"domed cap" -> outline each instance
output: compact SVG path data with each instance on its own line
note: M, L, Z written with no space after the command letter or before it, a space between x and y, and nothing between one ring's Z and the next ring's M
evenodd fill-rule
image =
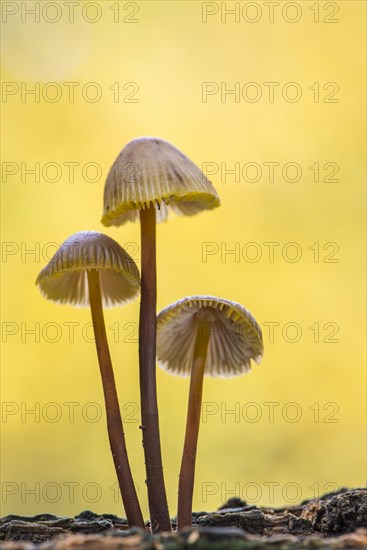
M117 242L105 235L92 231L82 231L71 236L61 245L48 264L42 269L37 278L36 283L39 287L42 294L49 299L61 303L67 303L78 306L89 306L89 297L87 277L86 271L94 269L99 271L102 300L103 305L107 307L126 302L136 297L140 289L140 280L139 271L134 261Z
M250 359L260 362L263 352L263 346L261 329L251 314L242 306L235 302L211 296L194 296L183 298L162 310L159 314L157 320L157 354L159 365L164 369L174 374L185 376L190 376L195 343L200 317L203 325L203 338L210 338L207 354L205 369L205 374L214 377L228 377L240 375L250 370Z
M168 215L167 207L172 208L177 214L193 215L203 210L216 208L220 203L219 198L212 184L195 164L179 150L163 139L151 137L141 137L129 142L121 151L110 171L106 181L104 195L104 210L102 221L105 226L120 225L128 221L134 221L138 216L138 211L153 205L157 207L157 221L165 221Z

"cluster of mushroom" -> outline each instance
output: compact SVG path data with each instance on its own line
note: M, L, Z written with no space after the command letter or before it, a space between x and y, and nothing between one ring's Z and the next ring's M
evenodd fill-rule
M129 526L145 527L130 468L102 308L121 304L135 298L141 292L139 323L139 363L141 406L141 425L145 458L150 521L152 532L171 530L162 464L156 384L156 358L161 367L172 373L191 376L185 439L179 481L177 524L179 529L191 525L195 467L204 375L229 377L245 373L250 369L250 360L260 361L263 351L261 329L248 311L238 303L212 296L198 296L186 297L165 308L156 317L156 221L166 221L169 208L180 214L190 215L219 206L220 202L215 189L195 164L176 148L162 139L146 137L132 140L121 151L108 175L105 186L103 224L119 226L140 217L141 237L141 279L135 262L119 244L108 236L92 231L79 232L67 239L39 275L36 282L45 298L78 306L90 306L105 401L108 434L117 477ZM123 177L133 167L133 174Z

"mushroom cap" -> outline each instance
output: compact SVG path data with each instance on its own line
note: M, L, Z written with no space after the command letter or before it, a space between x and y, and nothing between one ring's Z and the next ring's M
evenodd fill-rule
M129 142L121 151L110 170L106 181L104 193L104 211L102 219L102 223L107 226L114 225L118 226L138 218L139 211L152 205L156 205L157 213L157 221L166 221L168 214L168 204L177 214L193 215L203 210L216 208L221 202L212 184L192 161L170 143L162 139L153 137L140 137Z
M103 306L108 307L123 303L134 299L140 291L140 280L139 271L134 261L122 247L110 237L94 231L83 231L74 234L61 245L49 262L38 275L36 282L41 292L46 298L60 303L83 307L89 305L89 295L87 277L87 271L94 269L99 271L102 300Z
M190 376L199 317L203 324L203 337L210 337L205 367L205 374L214 377L230 377L240 375L249 371L251 358L259 363L263 354L263 346L261 329L249 311L239 304L228 300L212 296L193 296L183 298L162 310L157 316L157 355L159 366L171 373L186 376Z

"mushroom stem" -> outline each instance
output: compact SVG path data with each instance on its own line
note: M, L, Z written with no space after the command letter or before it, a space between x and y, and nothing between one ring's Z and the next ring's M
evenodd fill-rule
M202 319L198 319L198 324L193 357L190 382L188 409L187 415L185 439L179 479L178 500L177 527L179 531L184 527L191 527L192 523L192 506L197 445L200 423L203 382L205 366L210 335L203 332L204 324Z
M156 247L156 232L155 205L140 211L141 233L141 297L139 327L139 357L142 427L143 444L145 457L148 497L151 522L151 528L154 533L160 531L171 531L171 525L164 481L160 441L156 383Z
M90 305L99 364L102 380L106 412L108 433L110 445L121 494L129 526L134 526L145 527L144 521L138 500L129 464L118 399L104 321L99 277L99 273L96 269L87 271Z

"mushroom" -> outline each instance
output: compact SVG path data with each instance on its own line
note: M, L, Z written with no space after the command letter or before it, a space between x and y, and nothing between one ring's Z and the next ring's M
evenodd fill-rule
M185 439L179 479L177 525L180 530L192 524L192 504L197 444L199 431L203 381L204 374L214 377L228 377L240 375L249 371L251 359L260 362L263 352L262 332L256 321L244 307L235 302L211 296L194 296L183 298L162 310L157 317L157 356L160 367L172 373L190 377L190 385Z
M161 139L152 137L142 137L129 142L121 151L107 177L104 194L104 210L102 222L106 226L117 225L136 220L140 214L141 236L141 296L139 330L139 360L143 443L146 467L148 495L152 532L171 530L163 473L160 442L156 381L156 221L166 221L169 207L179 214L192 215L204 210L216 208L220 204L218 196L214 188L195 164L171 144Z
M106 411L108 434L116 472L127 518L130 526L139 526L144 528L144 522L137 496L129 464L119 405L103 314L103 306L112 306L126 302L136 297L140 289L139 270L130 256L111 237L92 231L83 231L70 236L60 247L49 262L38 275L36 282L42 294L48 299L64 304L68 303L74 306L86 306L90 305L99 364L102 380Z

